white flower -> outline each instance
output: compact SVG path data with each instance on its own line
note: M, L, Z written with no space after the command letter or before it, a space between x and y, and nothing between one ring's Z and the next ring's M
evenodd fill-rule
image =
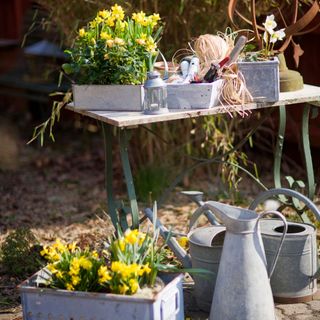
M284 29L281 29L277 31L272 34L271 33L270 42L273 43L274 43L279 40L284 40L282 39L286 36L285 35Z
M270 15L268 16L267 17L265 23L263 23L264 26L266 30L269 34L272 34L274 29L277 25L277 24L274 20L274 15Z

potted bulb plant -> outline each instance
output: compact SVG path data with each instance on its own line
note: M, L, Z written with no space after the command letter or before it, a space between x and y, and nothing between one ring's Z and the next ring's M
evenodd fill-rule
M278 100L280 88L279 81L279 61L275 53L274 47L277 41L281 41L285 36L284 29L276 30L277 24L274 18L274 14L266 17L265 23L263 23L265 30L261 41L262 47L261 51L250 53L246 53L244 57L238 63L238 69L243 74L247 88L256 102L273 102Z
M24 319L127 319L184 319L182 284L183 276L180 274L167 284L157 280L158 271L176 271L176 267L163 263L165 252L164 244L158 246L158 229L152 234L129 229L123 233L119 228L118 236L113 238L105 249L99 253L88 248L82 249L75 243L67 245L58 240L52 245L44 247L41 253L48 263L43 269L20 285Z
M127 110L136 111L141 110L143 93L143 84L147 76L147 72L151 70L158 54L157 47L162 28L159 24L160 14L147 15L143 12L133 13L131 17L126 16L121 6L116 4L109 10L102 10L98 12L95 18L79 31L73 47L65 52L70 56L70 62L63 65L63 69L66 74L72 76L74 82L73 89L73 100L75 107L83 109L100 110Z

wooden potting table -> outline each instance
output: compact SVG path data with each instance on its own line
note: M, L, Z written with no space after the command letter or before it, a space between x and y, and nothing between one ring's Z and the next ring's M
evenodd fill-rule
M168 114L154 115L145 115L141 112L133 112L95 111L79 110L71 104L66 108L80 114L97 120L101 122L103 130L105 146L105 160L107 200L107 204L108 212L114 225L120 224L124 230L128 227L137 228L139 225L139 212L133 180L128 155L129 131L139 126L157 122L164 122L173 120L194 118L219 114L227 112L226 108L219 106L209 109L189 110L170 110ZM320 106L320 87L305 85L302 90L291 92L280 93L279 101L272 103L251 103L243 106L243 110L258 110L264 108L278 107L280 118L279 123L278 138L276 148L274 164L274 179L276 188L281 188L280 169L286 122L286 107L290 105L305 103L302 119L302 137L307 176L308 194L309 198L313 199L315 191L315 184L312 160L309 141L309 129L308 125L311 111L319 109L314 107ZM116 201L112 183L113 181L113 174L112 153L114 142L114 131L116 131L117 143L119 143L122 164L128 196L128 206L124 206L122 202ZM260 119L245 137L248 139L265 119ZM130 225L128 221L128 215L131 215Z

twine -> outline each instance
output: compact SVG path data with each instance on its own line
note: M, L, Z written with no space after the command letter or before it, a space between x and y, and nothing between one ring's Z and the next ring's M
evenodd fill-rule
M199 75L202 79L206 73L209 69L212 63L216 64L218 63L227 56L230 50L230 46L226 40L222 37L217 35L206 34L200 36L195 40L194 45L194 50L196 54L199 59Z
M253 98L246 86L245 80L241 72L235 72L232 68L228 67L222 75L223 83L221 88L219 97L219 101L221 105L227 112L233 118L232 111L236 112L242 117L244 117L251 113L251 110L244 110L244 104L252 102Z

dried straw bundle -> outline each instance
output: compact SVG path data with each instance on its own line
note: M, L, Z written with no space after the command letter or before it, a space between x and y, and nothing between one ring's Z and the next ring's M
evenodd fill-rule
M227 56L230 50L230 46L225 39L217 35L206 34L198 37L194 44L194 50L196 54L199 59L200 65L199 75L202 79L210 67L212 63L217 63Z
M252 102L253 100L252 96L246 87L245 80L241 72L237 71L237 72L233 71L232 68L228 68L224 73L222 77L224 80L221 88L220 95L219 99L221 106L225 108L230 116L232 117L232 111L236 111L239 115L243 117L248 115L252 111L243 109L243 105L246 103Z

